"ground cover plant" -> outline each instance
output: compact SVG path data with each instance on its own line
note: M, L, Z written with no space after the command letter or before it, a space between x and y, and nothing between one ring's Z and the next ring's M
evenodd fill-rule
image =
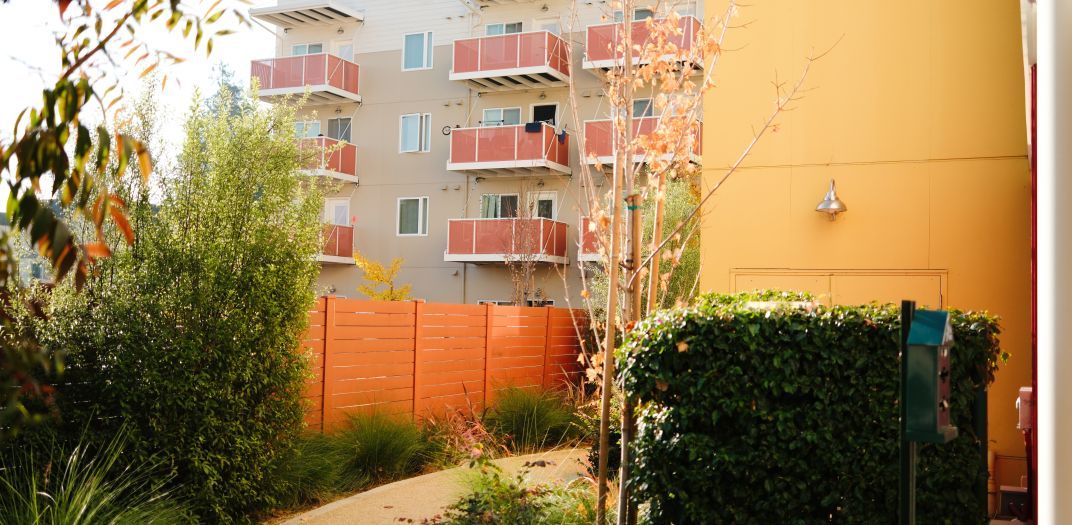
M94 524L125 525L153 524L166 525L195 523L193 514L171 483L173 477L158 459L130 462L125 456L126 432L120 432L111 441L99 443L84 439L72 445L62 444L53 436L19 441L19 448L8 449L0 458L0 525L90 525Z
M660 312L631 332L620 355L626 393L638 400L640 423L635 448L636 499L650 503L652 521L659 523L895 523L898 492L898 348L900 329L899 308L889 305L829 308L811 304L809 297L797 294L706 295L695 307ZM1003 356L998 345L999 328L996 319L984 313L952 311L954 342L951 360L951 418L961 434L949 444L921 446L918 501L919 523L984 523L986 506L978 491L987 478L985 457L974 419L978 391L990 383Z
M534 452L545 447L561 445L579 436L581 428L577 415L577 407L563 393L546 390L527 389L511 387L497 393L495 404L486 412L484 420L490 431L502 437L513 453L525 453Z

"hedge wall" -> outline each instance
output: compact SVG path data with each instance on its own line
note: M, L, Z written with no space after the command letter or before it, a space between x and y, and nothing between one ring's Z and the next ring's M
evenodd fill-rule
M635 478L637 499L650 502L653 523L811 524L816 523L896 523L898 502L898 367L899 307L888 305L804 308L783 303L758 308L751 300L807 300L803 294L766 292L755 294L705 296L692 308L659 312L632 331L619 356L626 392L640 402ZM947 445L921 445L918 472L918 523L984 524L985 511L975 491L988 475L972 420L979 387L991 383L1001 356L996 318L983 313L954 311L952 318L955 341L952 353L952 419L961 436Z

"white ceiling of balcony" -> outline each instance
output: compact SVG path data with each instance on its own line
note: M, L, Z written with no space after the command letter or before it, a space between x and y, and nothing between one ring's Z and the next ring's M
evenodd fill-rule
M527 3L532 3L538 0L476 0L479 4L484 5L513 5Z
M364 20L364 14L333 0L283 0L275 6L269 6L250 9L251 16L262 21L284 28L329 25L336 25L349 22L359 22Z

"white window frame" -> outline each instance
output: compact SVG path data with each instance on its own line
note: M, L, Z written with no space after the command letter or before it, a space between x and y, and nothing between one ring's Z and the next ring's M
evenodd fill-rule
M325 134L326 137L348 143L352 143L353 127L352 117L343 117L338 117L327 119L327 130L330 132ZM341 131L341 120L345 119L349 121L347 124L349 139L344 139L340 138L330 137L331 121L339 121Z
M305 56L313 54L321 54L325 52L324 50L325 46L324 42L316 41L312 42L291 44L291 56ZM321 51L314 53L308 53L308 47L313 45L321 45ZM294 50L299 46L306 46L306 52L301 54L296 54Z
M401 63L401 67L402 71L417 71L433 69L434 48L433 31L424 31L422 32L415 32L405 33L403 36ZM405 63L406 57L406 43L408 36L423 34L424 38L422 49L423 63L423 67L417 67L407 68Z
M485 24L485 36L500 36L510 34L516 34L524 32L524 25L522 21L516 21L512 22L504 22ZM506 26L516 24L518 31L507 33L506 30ZM491 34L490 29L495 26L499 26L502 28L500 33Z
M408 113L400 116L399 123L399 153L425 153L430 152L431 133L432 123L430 113ZM405 132L405 119L408 117L416 117L418 120L418 137L416 149L405 149L404 130Z
M559 102L541 102L539 103L534 103L530 105L530 117L528 122L536 122L535 117L535 107L540 106L555 106L555 121L551 124L557 127L559 120L560 110L560 106Z
M401 237L419 237L428 236L429 222L429 196L414 196L412 197L398 197L396 203L396 211L395 215L396 221L396 236ZM401 221L401 202L405 200L418 200L418 233L400 233Z
M521 107L498 107L496 108L485 108L482 112L481 126L486 127L495 127L519 125L523 124ZM518 115L518 124L504 124L505 118L502 118L495 123L490 123L490 125L486 119L487 113L489 111L499 111L500 115L504 117L504 113L509 110L516 110Z
M546 17L542 18L533 18L533 29L539 31L547 31L557 36L561 35L562 22L560 17ZM549 30L542 27L552 22L555 26L554 30Z
M322 134L322 125L320 120L297 120L294 122L295 126L295 133L297 136L297 128L299 125L303 127L303 132L298 138L316 138ZM310 135L304 131L313 128L315 124L316 134Z
M498 306L508 306L512 305L512 301L507 300L485 299L479 299L477 302L478 305L482 305L491 304Z
M494 219L508 219L519 218L521 215L521 208L520 210L521 202L520 195L517 193L488 193L484 194L481 194L480 207L480 212L481 218ZM497 196L499 201L497 208L500 213L500 217L483 217L483 202L486 196ZM501 198L505 196L514 196L517 202L517 209L515 210L518 214L513 217L501 217Z
M638 21L645 20L648 18L656 18L657 14L656 10L653 6L646 7L634 7L632 21ZM624 17L624 12L621 10L615 10L613 14L613 22L619 23L623 21ZM651 13L651 17L637 18L637 12L644 11Z
M339 226L350 226L350 199L346 198L326 198L324 201L324 224ZM346 218L344 224L338 224L335 220L334 213L337 205L341 204L344 205L346 209Z
M552 211L550 220L557 220L559 211L558 200L558 191L530 191L527 196L529 200L527 204L529 208L528 216L531 218L539 218L536 213L538 208L537 203L538 200L550 200L552 203Z

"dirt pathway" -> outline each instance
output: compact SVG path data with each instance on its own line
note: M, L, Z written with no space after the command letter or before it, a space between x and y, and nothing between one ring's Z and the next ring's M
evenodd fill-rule
M404 480L375 488L326 505L291 518L283 525L370 525L412 523L420 524L422 520L434 517L464 493L463 477L469 469L464 466ZM569 449L500 459L494 461L511 476L520 471L525 463L545 461L547 466L530 468L529 478L536 482L570 481L584 475L587 449Z

